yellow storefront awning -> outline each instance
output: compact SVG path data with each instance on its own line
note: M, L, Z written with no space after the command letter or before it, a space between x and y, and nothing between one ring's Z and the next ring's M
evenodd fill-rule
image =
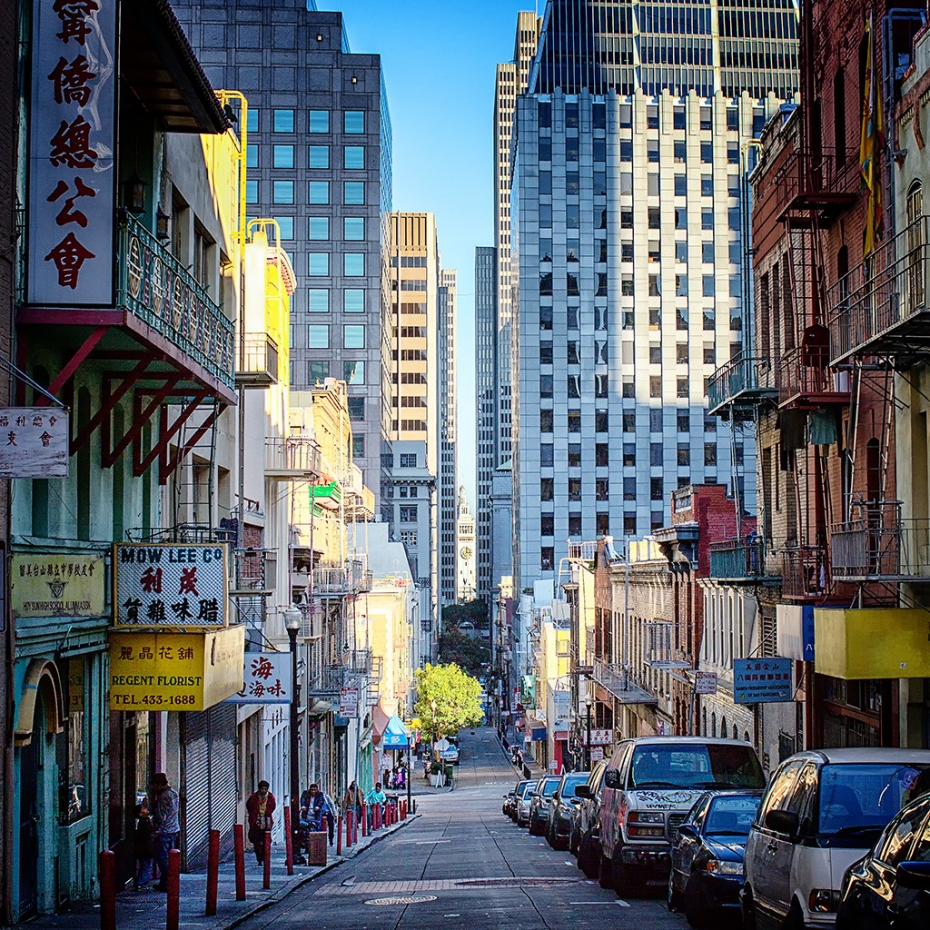
M111 632L109 639L110 674L110 709L120 711L204 711L243 689L245 626L234 626L225 629L184 633L136 632Z
M845 609L820 608L814 610L815 636L815 672L846 680L912 678L930 677L930 611L921 608Z

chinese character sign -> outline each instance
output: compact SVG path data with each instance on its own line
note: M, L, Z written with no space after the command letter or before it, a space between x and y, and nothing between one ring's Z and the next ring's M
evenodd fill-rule
M290 652L246 652L244 666L242 687L228 702L240 704L289 704L293 697L292 659Z
M357 718L359 715L359 688L342 688L340 694L339 711L339 715L348 718Z
M115 625L119 627L217 628L227 624L227 558L225 545L209 544L188 545L178 544L116 544L114 548L114 603Z
M30 108L29 199L29 262L26 297L29 303L53 306L96 306L112 304L115 177L114 161L116 113L117 50L116 27L117 0L33 0L34 33Z
M70 441L69 414L66 409L54 407L18 407L14 408L0 408L0 478L67 478L69 473L69 445Z
M789 702L793 700L792 678L792 660L783 657L735 659L733 668L734 682L734 699L737 704L782 702Z
M106 586L104 558L98 555L56 554L31 554L16 551L11 557L10 582L11 611L16 618L77 617L100 617L105 615Z

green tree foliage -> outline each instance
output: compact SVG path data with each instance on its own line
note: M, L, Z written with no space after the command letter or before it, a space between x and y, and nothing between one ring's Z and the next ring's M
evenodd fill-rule
M446 621L439 638L439 657L442 662L457 664L470 674L478 676L490 660L490 648L488 643L479 636L470 635L459 628L456 624Z
M476 599L465 603L445 605L442 609L442 619L444 625L451 623L457 626L467 621L471 622L476 629L488 629L489 613L487 603L481 600Z
M450 663L434 665L428 664L422 669L416 671L418 699L415 706L415 713L421 722L421 729L426 739L455 735L461 728L481 725L485 715L480 701L481 687L477 679L469 675L458 665Z

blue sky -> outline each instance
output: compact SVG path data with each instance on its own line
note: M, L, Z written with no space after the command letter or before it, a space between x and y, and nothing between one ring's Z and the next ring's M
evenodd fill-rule
M443 266L458 271L457 361L458 365L458 452L459 482L464 483L473 512L475 505L474 316L474 250L477 245L493 245L493 103L495 64L512 59L517 11L535 8L532 2L513 0L426 0L317 0L317 9L343 12L352 51L381 54L393 126L393 203L396 210L433 212L436 216Z

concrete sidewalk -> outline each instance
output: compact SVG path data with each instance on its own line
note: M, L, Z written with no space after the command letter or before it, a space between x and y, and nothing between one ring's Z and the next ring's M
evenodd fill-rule
M240 925L256 913L275 904L291 892L318 876L364 852L368 847L399 830L417 818L419 814L363 838L339 857L335 855L335 844L329 848L328 864L323 867L295 866L293 877L286 874L283 843L272 847L271 889L262 890L263 873L250 849L246 850L246 901L236 901L234 863L231 859L220 864L217 915L204 917L206 894L206 873L201 871L181 874L180 927L201 930L229 930ZM126 891L117 896L117 930L157 930L166 926L166 894L148 890L140 892ZM42 928L46 930L100 930L100 909L98 903L76 902L70 910L36 919L29 923L30 928Z

